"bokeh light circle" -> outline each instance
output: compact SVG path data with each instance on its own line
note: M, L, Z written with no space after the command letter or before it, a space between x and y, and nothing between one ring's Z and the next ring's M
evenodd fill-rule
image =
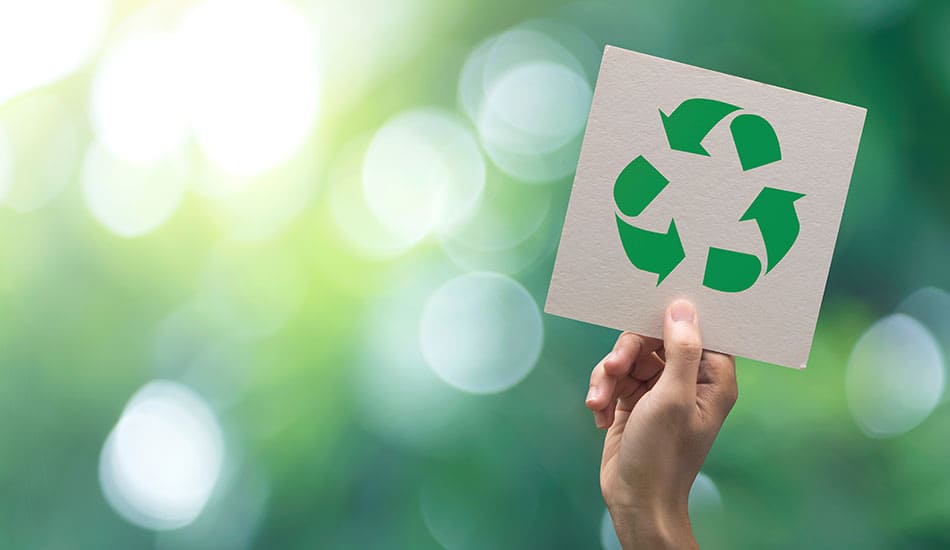
M169 32L134 29L108 49L104 57L99 63L92 83L90 113L93 126L99 139L116 156L130 163L146 163L157 159L178 147L188 135L188 119L183 94L183 80L175 35Z
M694 518L704 513L721 509L722 505L722 499L718 488L713 480L703 472L699 472L691 487L688 498L688 505L690 517Z
M583 66L575 56L550 35L537 28L516 28L484 41L470 54L463 68L459 83L459 99L463 108L476 125L481 143L494 164L507 174L525 182L546 182L566 176L574 170L592 95L592 89Z
M308 19L293 6L275 0L208 0L192 8L185 16L179 31L187 81L190 118L198 140L209 159L226 172L239 175L258 174L280 165L305 143L315 123L320 92L315 40Z
M0 202L2 202L12 184L14 169L14 151L6 132L3 127L0 127Z
M382 126L374 135L367 149L363 164L363 191L365 202L378 222L403 242L416 243L432 231L448 231L468 219L479 204L485 181L485 165L476 140L465 124L451 113L435 109L416 109L397 115Z
M409 249L414 244L413 235L400 235L387 229L370 210L364 196L362 184L362 169L363 159L370 140L369 136L361 136L350 141L332 158L327 177L328 201L332 220L337 231L353 251L359 255L371 259L384 259L393 257Z
M181 529L162 531L156 534L153 550L249 550L256 547L256 536L267 511L271 489L263 468L255 467L244 459L239 463L231 462L230 457L219 481L221 489L216 491L199 517L192 523Z
M108 0L29 0L29 1L0 1L0 105L10 98L22 92L45 85L66 76L81 67L96 51L107 29L112 3Z
M539 61L514 67L489 84L478 121L478 129L483 141L495 148L521 154L540 154L556 150L565 145L583 130L592 93L590 86L583 76L564 65L547 61Z
M509 457L504 466L491 468L483 459L469 467L464 461L447 468L434 464L421 486L419 493L419 509L423 522L429 533L443 548L455 550L479 550L490 548L522 547L522 544L512 544L511 534L517 532L521 541L534 541L536 547L542 547L533 536L545 528L536 522L540 503L537 487L539 470L518 463L517 457Z
M893 314L874 323L859 339L852 350L847 364L846 381L847 402L852 415L861 430L870 437L887 437L901 434L915 427L927 418L938 403L943 393L945 378L942 355L937 342L932 333L920 322L904 314Z
M107 500L115 511L134 524L153 530L175 529L191 523L203 510L218 482L225 456L223 435L215 415L200 396L185 386L173 382L160 380L151 382L138 391L127 404L118 422L107 438L100 456L99 473L101 486Z
M509 389L527 376L534 366L540 353L543 339L543 327L539 309L531 295L518 283L509 277L489 272L476 272L456 277L435 290L426 303L420 323L420 338L423 355L431 368L447 383L466 392L480 394L496 393Z
M942 347L945 369L950 358L950 292L936 287L924 287L910 294L896 307L896 312L906 314L916 319L925 325L936 338Z
M555 249L562 218L553 214L552 188L548 186L520 185L505 177L489 177L481 204L470 220L450 233L441 235L439 240L444 252L457 266L466 271L490 271L508 274L517 274L533 265Z
M82 157L79 128L76 120L57 95L45 92L34 92L15 99L0 108L0 126L9 138L8 145L13 161L6 188L4 203L17 212L26 213L38 210L53 201L75 177Z
M82 190L86 204L97 221L116 234L125 237L137 237L153 231L167 221L178 208L185 194L188 181L188 166L182 157L173 156L144 164L133 164L117 158L98 142L92 144L87 151L81 175Z
M433 35L434 27L444 23L439 12L443 6L422 0L362 0L355 2L348 0L306 0L303 4L315 26L321 45L321 65L326 71L326 82L332 82L325 94L327 112L345 112L364 100L374 85L403 70L405 64Z
M462 405L465 395L444 383L428 366L422 354L417 332L426 296L445 279L449 268L440 262L423 264L397 270L385 278L392 283L375 299L361 331L365 336L361 344L356 372L361 404L358 408L362 424L386 440L431 454L451 446L459 441ZM393 389L393 380L399 380L398 392Z

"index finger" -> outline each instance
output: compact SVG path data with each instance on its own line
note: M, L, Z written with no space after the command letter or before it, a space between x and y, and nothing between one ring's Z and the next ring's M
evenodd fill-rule
M658 340L646 337L629 332L624 332L618 338L612 351L594 367L591 374L588 394L585 403L587 407L596 412L611 407L616 400L615 392L618 381L624 377L631 374L636 375L635 369L641 358L648 356L662 343ZM646 373L647 378L656 373L654 372Z
M604 360L604 370L607 375L617 377L631 374L638 359L646 357L658 349L662 344L662 340L648 337L626 331L618 337L613 350Z

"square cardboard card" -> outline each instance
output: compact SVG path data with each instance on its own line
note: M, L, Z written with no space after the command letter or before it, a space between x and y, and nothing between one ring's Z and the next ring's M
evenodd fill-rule
M545 308L548 313L654 337L662 336L663 311L672 300L685 297L696 305L705 348L795 368L804 368L808 357L864 122L865 109L643 54L608 46L603 56Z

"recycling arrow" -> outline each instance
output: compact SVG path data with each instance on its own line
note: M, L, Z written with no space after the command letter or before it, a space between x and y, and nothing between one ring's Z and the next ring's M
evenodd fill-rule
M616 219L621 240L625 253L633 265L644 271L658 274L658 286L685 256L675 224L672 220L666 233L651 232L628 224L617 215ZM614 187L614 200L620 212L629 217L638 216L659 194L670 181L642 156L638 156L623 169L617 178Z
M752 114L743 114L734 118L730 126L733 139L743 170L747 171L782 159L778 139L772 126L762 117Z
M711 99L693 98L682 102L669 116L660 109L660 115L667 137L670 149L708 156L710 155L700 144L714 126L727 115L740 109L740 107Z
M766 273L772 270L787 253L794 243L799 233L800 226L794 202L803 197L804 194L768 187L764 187L741 217L739 221L755 220L766 247L767 263Z
M622 213L627 216L634 217L642 213L646 206L655 199L668 183L666 178L642 156L638 156L626 166L617 178L614 188L614 196L615 202Z
M617 223L621 241L625 252L631 263L640 270L658 274L657 287L666 278L685 257L685 254L673 219L665 233L644 230L624 222L620 217L616 216Z
M756 256L748 254L710 246L703 281L703 285L713 289L725 292L740 292L751 287L758 278L761 272L761 262Z
M755 220L766 249L766 275L789 253L800 232L800 224L794 203L804 194L764 186L738 221ZM625 221L616 213L616 221L623 250L631 264L640 270L656 274L658 286L686 257L674 219L665 232L655 232L639 228ZM671 149L703 156L710 156L700 143L717 124L740 107L712 99L692 98L684 101L668 115L660 110L660 117ZM626 165L616 178L613 191L615 204L622 215L629 217L638 217L671 182L641 154ZM779 140L773 127L766 119L756 114L742 113L731 119L730 130L743 173L781 160L782 156ZM724 248L708 247L702 285L723 292L741 292L752 287L763 273L761 261L756 255Z

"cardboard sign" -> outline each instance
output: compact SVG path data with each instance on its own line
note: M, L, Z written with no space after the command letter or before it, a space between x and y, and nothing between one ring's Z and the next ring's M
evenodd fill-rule
M861 108L609 46L604 53L545 309L548 313L655 337L662 336L663 311L675 298L687 298L696 305L705 348L801 369L808 357L866 112Z

